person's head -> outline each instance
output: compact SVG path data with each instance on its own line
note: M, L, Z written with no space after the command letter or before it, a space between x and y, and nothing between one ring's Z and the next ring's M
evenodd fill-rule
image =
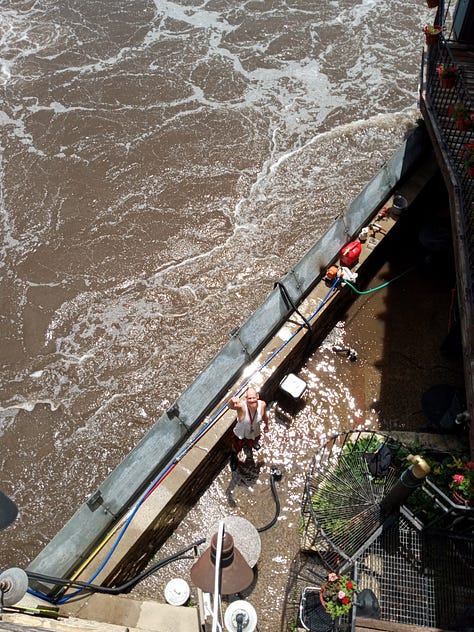
M246 397L247 403L251 406L255 405L257 402L259 398L259 396L257 392L254 387L249 387L246 393Z

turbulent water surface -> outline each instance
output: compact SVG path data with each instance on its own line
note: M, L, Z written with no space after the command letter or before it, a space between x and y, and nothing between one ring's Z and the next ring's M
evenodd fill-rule
M0 37L1 389L0 393L1 489L15 499L21 514L14 525L2 533L1 567L24 567L172 403L271 289L393 152L417 117L418 70L423 42L421 27L431 16L422 0L249 0L171 1L159 0L0 0ZM216 518L226 510L227 497L215 495ZM299 499L301 478L295 475L289 498ZM332 376L340 398L352 395ZM337 428L338 420L325 410L325 421Z

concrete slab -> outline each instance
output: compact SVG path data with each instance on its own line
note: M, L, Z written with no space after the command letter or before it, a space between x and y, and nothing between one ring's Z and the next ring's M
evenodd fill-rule
M154 632L200 632L199 612L196 606L174 606L149 600L145 601L137 600L127 596L120 596L95 594L82 601L79 608L74 608L74 615L82 619L117 625L123 625L130 629L134 628ZM68 613L69 609L67 605L61 608L61 612Z
M22 631L36 629L43 629L61 632L137 632L141 631L162 632L197 632L201 630L198 611L196 607L177 607L149 601L137 601L127 598L102 596L97 599L91 599L89 604L85 604L81 614L84 618L61 616L57 619L27 615L18 613L3 613L1 627L6 629Z
M390 431L390 435L404 445L420 444L424 447L449 452L454 452L458 450L466 449L465 442L459 436L453 435L418 432L400 431Z

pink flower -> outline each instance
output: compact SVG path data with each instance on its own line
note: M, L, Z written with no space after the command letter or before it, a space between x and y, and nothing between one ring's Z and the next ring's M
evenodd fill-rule
M462 483L464 479L464 475L459 474L455 474L453 477L453 481L458 484L460 484Z
M337 581L338 577L339 578L337 574L335 573L329 573L328 577L328 581L332 582Z
M470 461L466 463L466 469L470 470L473 469L474 469L474 462L472 461Z
M340 600L343 600L346 596L345 592L341 590L340 590L337 595Z

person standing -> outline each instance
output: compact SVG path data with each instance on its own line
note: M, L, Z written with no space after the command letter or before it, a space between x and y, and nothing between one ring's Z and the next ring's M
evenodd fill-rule
M238 464L237 454L244 448L260 450L261 427L262 421L264 424L264 433L268 432L269 428L268 416L265 402L259 399L259 395L253 386L247 389L245 401L233 396L228 403L228 408L237 412L237 421L233 430L231 449L231 469L236 471Z

